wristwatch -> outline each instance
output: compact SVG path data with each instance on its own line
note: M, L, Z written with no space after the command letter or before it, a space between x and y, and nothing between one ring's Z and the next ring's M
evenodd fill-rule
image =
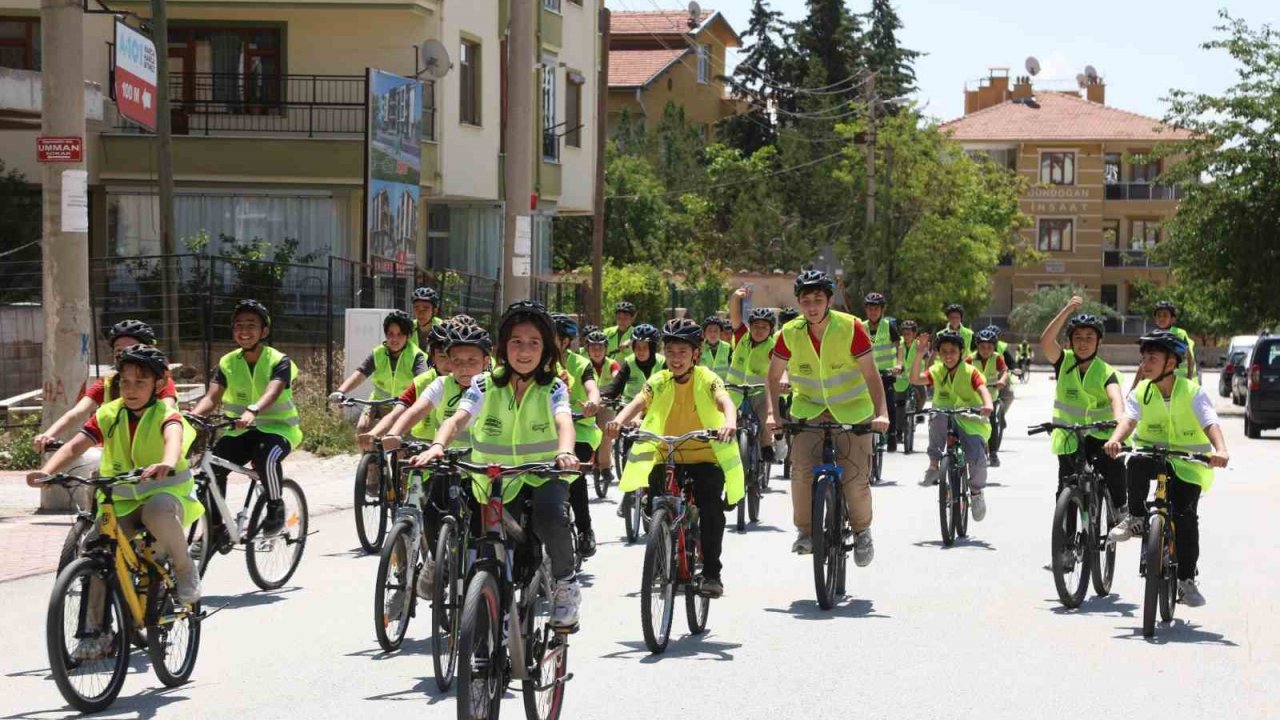
M260 413L260 407L255 403L247 406L246 409L250 412L256 415Z

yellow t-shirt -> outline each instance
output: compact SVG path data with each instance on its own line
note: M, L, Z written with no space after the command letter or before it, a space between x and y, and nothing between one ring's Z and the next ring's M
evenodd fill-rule
M683 383L673 382L675 396L663 431L665 435L676 436L705 428L697 416L693 393L695 385L691 379ZM708 442L702 441L688 441L681 445L676 454L677 464L710 463L718 462ZM728 397L722 379L717 378L710 388L712 395L718 400L721 396ZM647 383L644 392L646 410L652 401ZM665 450L661 456L665 457Z

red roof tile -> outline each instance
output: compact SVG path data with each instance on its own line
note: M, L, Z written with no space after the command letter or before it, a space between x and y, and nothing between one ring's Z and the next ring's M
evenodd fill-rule
M1149 141L1191 139L1190 131L1174 129L1155 119L1093 102L1068 94L1048 92L1037 95L1038 109L1009 101L945 123L940 127L959 142L1060 140L1138 140Z
M666 10L662 11L612 11L610 22L610 34L682 34L690 32L688 21L690 16L688 10ZM716 11L703 9L698 23L703 22L712 16Z
M609 54L609 74L608 81L609 87L638 87L646 85L649 81L679 59L683 55L689 52L689 48L673 49L619 50L611 50Z

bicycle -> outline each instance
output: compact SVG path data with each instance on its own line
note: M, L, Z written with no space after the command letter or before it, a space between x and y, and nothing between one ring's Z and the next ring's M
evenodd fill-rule
M988 442L989 447L1001 448L1002 444L1001 440L1007 424L1002 416L1004 405L1004 401L998 395L999 391L992 387L993 405L993 410L989 419L991 427L991 436Z
M382 649L388 653L396 650L402 645L410 618L416 614L416 581L424 563L420 557L431 550L426 545L424 507L428 501L420 474L412 473L406 488L396 478L390 491L393 498L395 519L381 548L375 584L374 601L375 634ZM395 452L413 455L426 451L427 442L408 442ZM375 440L376 455L384 455L381 440ZM412 477L417 477L420 482L413 482Z
M689 441L713 441L717 434L711 430L698 430L678 436L664 436L637 429L632 435L635 441L659 443L666 446L664 494L653 499L650 529L642 568L641 589L641 622L645 643L652 654L665 652L669 640L674 611L674 598L677 591L685 591L686 615L691 634L699 634L705 631L711 598L700 593L702 558L697 509L691 484L686 476L678 480L675 458L677 446ZM658 613L655 627L655 609Z
M575 477L578 471L564 471L549 463L529 463L513 466L477 465L450 458L445 465L468 472L482 474L488 486L488 498L481 508L482 536L476 540L473 564L469 570L458 638L458 717L479 720L498 718L502 694L511 681L520 681L527 718L541 720L557 720L562 709L565 684L573 677L567 672L568 636L578 628L560 628L550 625L552 580L549 561L542 556L541 545L503 506L503 479L528 473L555 479Z
M1021 383L1025 384L1029 382L1031 377L1031 358L1028 356L1018 357L1018 373Z
M931 408L922 411L917 415L945 415L948 420L946 447L940 466L942 477L938 483L939 493L939 517L942 540L944 547L952 547L956 537L966 537L970 504L970 481L968 465L960 438L956 419L961 417L986 421L985 418L969 409L943 409Z
M915 427L918 421L919 409L919 389L913 385L905 392L905 399L902 404L898 406L898 425L901 443L904 455L914 453Z
M1149 638L1154 636L1157 607L1162 621L1168 623L1174 619L1176 604L1179 600L1177 571L1176 528L1169 507L1167 489L1171 474L1169 459L1174 458L1192 461L1209 466L1209 456L1155 447L1124 450L1127 459L1136 457L1152 459L1159 463L1160 469L1157 473L1154 499L1147 502L1147 511L1143 547L1140 558L1139 573L1145 580L1142 635Z
M608 476L603 473L598 456L593 456L591 467L592 479L597 498L604 499L611 484ZM612 450L614 461L612 466L617 469L619 478L625 460L620 458L620 449L619 444L614 442ZM627 404L619 398L602 400L602 406L611 409L616 412L621 410Z
M201 576L205 574L214 554L226 554L238 546L244 546L248 574L255 585L263 590L279 589L294 574L305 550L309 527L309 516L306 498L298 483L289 478L281 478L281 495L285 508L285 523L280 533L271 537L260 535L260 520L265 514L268 497L258 472L213 455L212 438L217 431L235 426L235 419L210 420L187 412L182 415L196 431L196 438L187 454L195 480L197 496L207 512L188 530L188 542ZM233 517L214 473L215 466L245 476L251 481L242 508Z
M176 581L150 534L144 530L132 538L120 527L115 510L113 489L120 485L135 485L143 480L137 471L122 475L90 479L64 473L44 479L43 484L71 488L83 485L103 493L98 505L101 532L83 544L83 553L59 572L50 598L46 626L46 641L52 677L65 700L82 713L94 713L109 707L119 695L129 668L130 645L146 650L158 679L168 688L186 683L192 673L198 652L204 614L198 602L188 606L176 600ZM76 657L79 643L67 644L71 641L91 643L106 640L100 657ZM105 681L92 679L105 674Z
M847 507L843 493L843 468L837 463L833 432L851 432L861 436L873 431L870 424L851 424L801 421L785 423L789 432L819 431L823 432L822 463L813 468L813 483L811 507L811 533L814 577L817 602L822 609L829 610L846 591L847 555L853 549L852 532L848 527Z
M764 392L764 384L741 384L725 383L726 389L739 392L744 396L739 405L737 420L737 438L740 454L742 458L745 481L745 498L737 505L737 532L745 532L748 521L753 524L759 522L759 509L762 495L767 491L768 476L770 471L769 464L764 460L761 440L762 424L750 402L750 397Z
M393 497L391 478L398 475L379 443L376 450L364 452L357 466L354 479L354 494L353 509L358 540L365 553L376 553L382 546L390 516L399 498ZM396 403L396 398L377 400L364 400L348 397L337 403L340 407L364 407L376 411ZM377 491L372 496L369 492L369 473L377 473Z
M1104 480L1093 468L1085 448L1085 437L1089 431L1114 429L1114 420L1081 425L1050 422L1028 427L1028 435L1048 433L1056 429L1071 433L1076 438L1076 450L1072 454L1072 471L1066 478L1055 506L1051 536L1051 567L1060 602L1067 608L1078 608L1083 601L1091 577L1095 592L1099 597L1109 594L1114 572L1115 546L1106 541L1107 532L1117 523L1117 510ZM1105 530L1102 525L1105 516Z
M69 490L68 494L72 503L76 510L74 519L61 548L55 576L83 553L84 544L93 526L97 508L95 493L89 493L88 506L84 506L76 492ZM51 454L66 444L62 440L52 440L45 445L43 454ZM71 470L85 468L91 473L97 472L92 463L85 463L81 457L71 466Z

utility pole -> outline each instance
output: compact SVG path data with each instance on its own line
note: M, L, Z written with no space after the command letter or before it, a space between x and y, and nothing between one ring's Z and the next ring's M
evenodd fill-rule
M534 87L536 78L535 53L536 15L542 5L538 0L509 0L510 17L507 29L507 93L504 173L505 185L505 216L502 285L503 304L530 297L530 281L532 254L533 171L535 159L535 119L541 117L534 99Z
M87 217L87 180L84 161L72 163L46 163L41 165L42 201L42 304L44 337L42 349L42 426L47 427L75 404L78 390L88 378L91 354L88 249L88 226L77 221ZM83 139L85 133L83 8L80 0L41 0L41 40L43 50L41 128L43 136L74 136ZM70 510L70 495L62 489L44 488L41 492L41 510ZM64 200L85 205L81 218L63 216Z
M864 95L867 105L867 117L868 123L866 139L866 203L865 220L866 238L870 239L875 220L876 210L876 174L875 169L876 155L875 151L877 134L876 129L876 73L870 71L864 83Z
M600 54L596 102L596 172L594 192L594 217L592 241L593 258L592 267L592 290L590 300L589 315L593 321L603 327L603 249L605 233L605 184L607 129L607 105L611 12L602 4L599 15L600 41L598 45Z
M174 236L174 192L172 154L172 135L167 51L168 41L166 0L151 0L152 37L156 47L157 129L159 224L161 252L160 264L163 301L164 327L160 333L167 354L172 362L178 352L180 335L176 275L179 266L176 257L176 240Z

